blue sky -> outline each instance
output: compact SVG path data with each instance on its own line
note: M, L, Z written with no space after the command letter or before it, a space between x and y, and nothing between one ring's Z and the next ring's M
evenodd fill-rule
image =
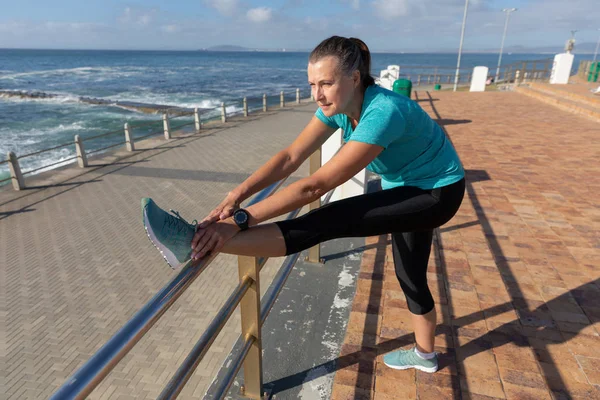
M322 39L334 34L360 37L375 51L455 51L458 45L465 0L182 0L137 2L114 0L25 0L13 1L3 0L0 15L0 48L157 49L195 49L225 44L267 49L277 48L310 49ZM470 0L464 48L470 51L499 48L505 20L502 8L515 7L519 10L512 14L505 46L523 46L528 47L563 46L572 29L577 29L576 42L596 45L600 32L600 13L599 0Z

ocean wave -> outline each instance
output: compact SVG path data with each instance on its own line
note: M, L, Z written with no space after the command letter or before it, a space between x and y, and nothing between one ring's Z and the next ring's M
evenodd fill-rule
M120 77L124 77L138 75L145 71L150 67L129 67L125 66L113 67L103 67L99 66L93 67L90 66L86 67L67 68L46 70L37 70L33 71L12 73L2 76L0 74L0 80L18 80L18 79L34 77L47 78L58 75L78 75L83 77L95 74L103 74L119 78Z
M192 98L187 92L185 95L185 99L177 99L171 94L164 94L149 92L123 92L116 95L104 97L103 99L115 101L124 101L145 104L156 104L168 106L192 109L196 107L202 109L214 108L220 106L222 100L216 99L206 99L195 101ZM178 97L182 97L180 94Z
M20 149L42 143L46 143L49 137L61 134L67 132L79 132L95 130L96 128L86 126L86 121L79 121L71 123L65 124L60 124L56 126L25 129L15 129L15 127L4 127L0 128L0 135L1 141L0 150L0 154L6 154L7 151L14 151L18 148ZM52 147L50 144L46 147Z

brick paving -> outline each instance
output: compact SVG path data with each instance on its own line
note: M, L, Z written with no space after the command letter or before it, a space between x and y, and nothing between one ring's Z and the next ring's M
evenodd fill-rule
M600 148L598 124L584 117L574 115L520 94L507 92L471 93L417 92L420 104L444 126L460 155L467 171L467 194L456 217L436 232L428 276L435 300L438 319L436 350L441 353L441 370L434 374L388 369L382 363L383 354L394 349L412 347L414 339L409 312L394 273L389 236L368 238L346 337L338 361L332 399L479 399L600 399L600 209L598 201L600 197Z
M132 154L125 151L90 160L91 167L84 170L73 167L25 178L29 189L17 193L8 186L0 188L0 399L46 399L154 295L175 276L146 237L141 221L140 198L151 195L161 206L178 210L187 219L202 218L253 171L295 138L316 108L312 103L233 120L224 125L218 123L196 135L182 134L167 142L161 137L136 144L137 151ZM156 398L238 282L237 257L220 254L207 269L92 394L89 399ZM181 394L181 398L201 398L239 335L240 321L235 313ZM261 274L261 289L265 291L284 258L269 259ZM307 163L293 175L292 180L307 175Z

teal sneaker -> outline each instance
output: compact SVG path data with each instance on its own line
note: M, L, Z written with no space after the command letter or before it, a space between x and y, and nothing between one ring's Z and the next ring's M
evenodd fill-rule
M414 348L409 350L398 350L384 355L384 364L393 369L403 370L413 368L430 373L435 373L438 369L438 359L437 355L432 359L427 360L420 357L416 354Z
M191 257L192 250L190 246L196 230L196 221L190 224L181 217L178 212L171 210L172 215L163 210L150 198L143 198L141 202L144 226L149 238L154 245L161 253L167 262L173 269L177 269L186 263Z

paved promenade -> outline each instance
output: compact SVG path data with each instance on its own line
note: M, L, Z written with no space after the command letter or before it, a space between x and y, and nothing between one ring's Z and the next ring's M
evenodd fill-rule
M0 343L3 349L0 367L0 399L46 399L160 289L175 275L146 237L141 218L140 199L149 195L162 207L177 209L186 220L203 218L225 195L276 152L292 141L317 107L306 104L239 119L223 125L219 123L197 135L184 135L167 142L162 137L137 144L134 155L108 166L91 168L83 176L81 169L73 168L26 180L31 189L15 193L10 187L0 188ZM220 255L107 378L91 395L92 399L155 399L238 283L237 256ZM201 398L239 335L240 322L237 313L227 325L182 393L182 398ZM261 290L265 291L284 258L273 258L261 271ZM296 179L309 173L307 163L291 177ZM116 158L108 157L89 161L97 166ZM117 155L129 155L124 150Z
M435 374L391 370L382 363L383 354L393 349L411 347L414 340L410 315L394 273L389 237L370 237L363 259L345 342L339 357L332 398L389 400L404 399L532 399L600 399L600 178L600 130L597 123L585 117L574 115L517 93L417 93L420 104L446 128L467 169L467 192L458 215L436 233L428 276L436 303L438 322L436 345L441 355L441 370Z
M600 399L600 231L599 124L517 93L499 92L481 93L417 92L417 100L448 131L468 172L467 193L457 216L436 233L429 276L438 311L438 350L443 353L441 370L436 375L386 369L381 362L383 353L413 343L409 315L393 271L391 252L387 236L368 238L342 353L336 359L336 371L332 399ZM0 344L2 348L0 391L6 399L42 399L48 397L174 275L143 233L139 198L150 195L162 206L178 210L186 219L202 218L223 196L270 156L293 139L315 110L315 105L304 105L215 126L199 135L188 134L167 142L160 138L140 144L136 154L99 168L116 157L90 161L95 166L82 175L76 167L27 181L33 188L20 192L0 188ZM222 254L92 394L91 399L155 399L237 282L236 258ZM200 398L237 338L240 322L236 314L193 377L180 398ZM281 259L271 259L261 274L263 291L281 263ZM305 164L294 177L305 176L309 169Z

